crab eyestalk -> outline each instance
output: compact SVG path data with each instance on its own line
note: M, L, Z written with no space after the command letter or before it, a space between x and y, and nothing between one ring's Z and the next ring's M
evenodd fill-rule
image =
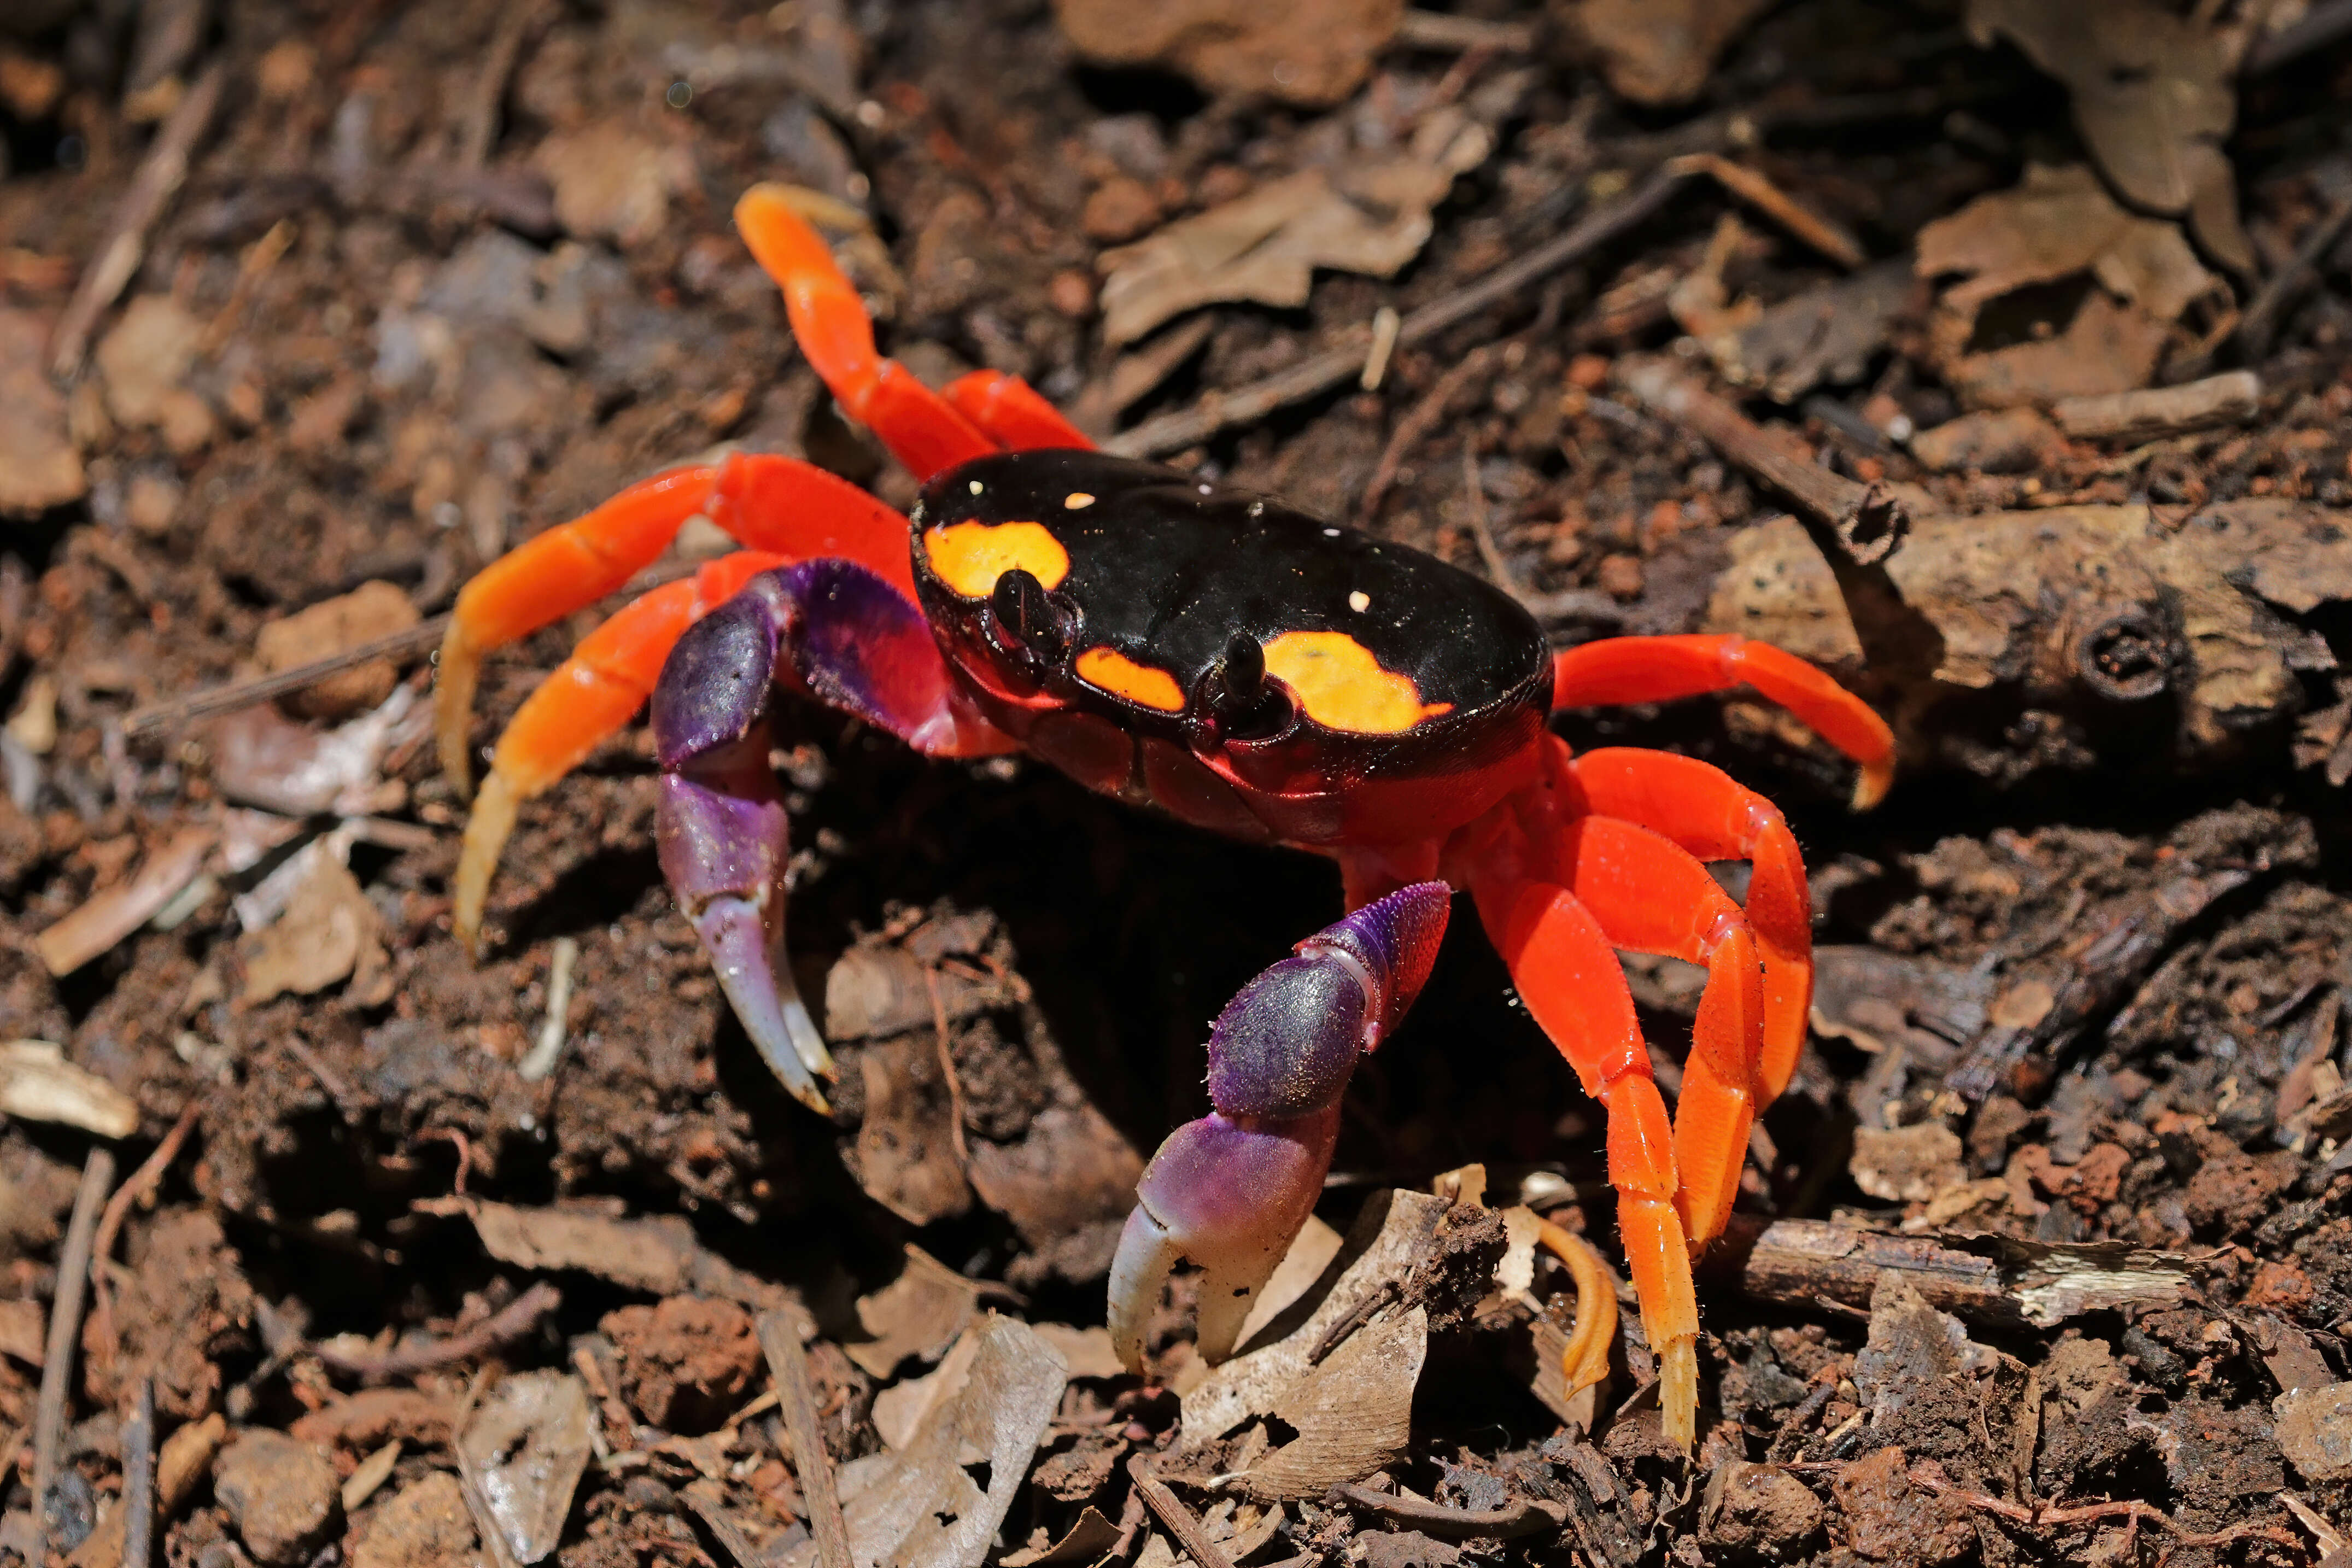
M1336 1144L1340 1098L1360 1056L1375 1048L1402 1019L1428 975L1444 930L1449 891L1442 882L1412 885L1364 907L1309 939L1242 988L1215 1021L1208 1046L1212 1115L1176 1129L1145 1171L1110 1272L1108 1321L1117 1351L1129 1369L1140 1370L1145 1326L1173 1264L1184 1258L1201 1265L1198 1349L1212 1363L1229 1355L1253 1302L1313 1209Z

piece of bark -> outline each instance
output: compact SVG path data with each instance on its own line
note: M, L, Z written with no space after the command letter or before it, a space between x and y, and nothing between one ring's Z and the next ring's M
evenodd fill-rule
M2220 425L2251 421L2259 412L2263 388L2260 377L2252 371L2238 370L2175 386L2152 388L2105 395L2066 398L2057 402L2051 410L2059 426L2070 437L2141 441Z
M1707 1274L1734 1278L1744 1293L1759 1301L1816 1311L1823 1300L1866 1310L1882 1275L1890 1271L1912 1285L1929 1304L1971 1323L1997 1327L2045 1329L2089 1312L2170 1306L2183 1298L2193 1279L2187 1258L2116 1242L2063 1244L2032 1242L1999 1236L1934 1237L1885 1235L1813 1220L1766 1220L1736 1214L1702 1268Z

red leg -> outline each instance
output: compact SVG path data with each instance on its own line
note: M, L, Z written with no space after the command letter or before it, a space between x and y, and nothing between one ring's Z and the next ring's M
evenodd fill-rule
M1696 635L1603 639L1556 654L1553 708L1658 702L1747 685L1803 721L1862 768L1853 796L1857 810L1874 806L1893 780L1893 732L1874 710L1811 664L1769 645L1731 636Z
M1617 1192L1620 1233L1650 1345L1660 1357L1664 1434L1685 1449L1695 1441L1697 1318L1689 1246L1675 1203L1679 1184L1673 1137L1619 962L1599 921L1566 886L1500 868L1511 856L1492 854L1470 879L1480 918L1528 1009L1607 1113L1609 1180Z
M927 387L901 364L877 355L870 321L855 289L839 269L825 241L795 209L785 187L761 184L746 192L734 208L738 226L755 258L782 289L795 338L816 373L850 415L869 427L919 479L997 448L956 406Z
M1666 837L1702 860L1747 859L1754 866L1745 912L1762 955L1764 1029L1755 1094L1759 1110L1783 1093L1801 1053L1809 1020L1813 979L1811 907L1803 862L1782 816L1769 802L1706 763L1669 753L1628 748L1611 748L1580 754L1568 765L1586 811L1638 824Z
M1559 877L1592 915L1613 947L1704 963L1709 975L1699 1004L1675 1121L1675 1163L1680 1176L1676 1202L1691 1247L1701 1250L1721 1232L1735 1198L1752 1117L1764 1006L1755 941L1744 915L1694 857L1649 829L1605 816L1591 816L1566 823L1556 851Z
M483 569L461 591L441 652L436 697L436 731L444 771L464 794L469 786L468 731L472 701L482 656L616 591L659 556L688 518L704 513L746 545L793 558L839 556L867 565L911 597L913 586L908 522L897 512L846 481L795 458L739 454L719 464L675 468L635 484L587 514L539 534Z
M627 605L581 640L569 658L534 689L500 736L490 769L467 819L460 861L453 884L455 932L469 952L475 948L491 878L520 805L558 781L631 720L649 695L672 647L687 626L731 596L754 574L783 563L778 554L742 551L706 563L691 577L651 591Z
M962 376L947 387L945 397L976 426L1009 449L1090 448L1095 445L1066 419L1060 412L1020 378L991 371L979 371Z

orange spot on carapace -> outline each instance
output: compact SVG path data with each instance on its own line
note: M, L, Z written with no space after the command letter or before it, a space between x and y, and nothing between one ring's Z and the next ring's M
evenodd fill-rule
M1143 706L1168 712L1181 711L1186 704L1183 693L1174 678L1165 670L1137 663L1111 647L1097 647L1079 655L1074 667L1080 679L1092 686Z
M1024 568L1046 589L1057 587L1069 572L1070 561L1066 549L1050 530L1032 521L992 524L968 521L929 530L923 535L926 556L934 573L961 596L976 599L988 597L1003 572Z
M1329 729L1361 733L1386 734L1404 731L1424 719L1451 711L1451 703L1424 704L1412 678L1382 668L1371 652L1345 633L1331 631L1295 631L1282 634L1263 645L1266 672L1289 686L1309 719Z

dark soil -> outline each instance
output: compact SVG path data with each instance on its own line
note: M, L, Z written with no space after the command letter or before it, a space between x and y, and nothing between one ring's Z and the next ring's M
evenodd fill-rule
M163 300L198 330L166 390L189 400L153 420L127 414L98 369L62 393L87 494L19 517L0 535L0 1036L55 1043L137 1104L128 1173L192 1106L193 1128L144 1200L132 1205L79 1336L54 1551L121 1512L127 1423L151 1382L162 1432L225 1415L232 1446L158 1524L173 1564L488 1562L462 1489L455 1436L504 1373L576 1373L601 1452L561 1522L564 1568L763 1567L806 1539L806 1489L764 1393L754 1314L791 1301L814 1315L816 1396L836 1460L883 1447L876 1396L925 1373L980 1304L1035 1323L1100 1325L1103 1273L1144 1158L1173 1126L1204 1111L1202 1042L1233 992L1337 908L1325 863L1140 817L1025 761L933 764L828 713L793 708L780 722L798 879L789 940L812 1004L858 971L919 1010L834 1027L841 1072L828 1121L780 1090L732 1017L661 882L650 843L656 775L640 727L523 812L478 963L448 932L462 806L413 723L331 811L263 818L226 775L221 721L175 721L124 738L133 710L252 675L259 628L372 581L445 610L485 561L633 479L722 444L809 456L903 506L905 474L832 410L728 212L760 179L823 189L872 213L897 283L863 277L887 346L929 380L976 364L1015 372L1106 433L1298 363L1390 307L1442 300L1735 111L1814 105L1767 119L1752 162L1879 257L1903 255L1922 224L2082 151L2062 91L2009 47L1966 42L1956 11L1796 0L1746 33L1674 110L1635 109L1593 75L1536 52L1402 48L1328 112L1204 92L1180 75L1079 61L1039 4L852 5L854 114L839 124L763 59L805 43L787 7L550 0L522 31L483 156L467 160L504 6L71 2L0 23L0 312L47 337L156 134L129 89L152 12L194 18L177 70L228 72L226 96L103 342L135 301ZM1850 774L1826 750L1751 709L1704 702L1567 717L1577 744L1637 743L1717 761L1783 805L1814 873L1820 1031L1790 1092L1763 1119L1742 1209L1921 1237L2102 1243L2189 1260L2178 1300L2053 1318L1951 1316L1890 1271L1864 1307L1744 1294L1735 1268L1705 1281L1701 1445L1687 1461L1659 1444L1649 1355L1629 1306L1616 1376L1590 1430L1565 1426L1529 1389L1531 1309L1487 1302L1501 1222L1450 1219L1396 1300L1426 1308L1434 1339L1388 1508L1339 1493L1291 1501L1249 1563L2314 1563L2352 1531L2352 886L2333 658L2352 658L2340 600L2297 617L2268 610L2307 651L2289 698L2226 757L2180 760L2126 725L2056 732L2026 701L1970 713L1977 762L1928 746L1881 810L1845 809ZM1782 506L1717 454L1607 391L1610 363L1678 335L1664 296L1735 208L1696 183L1659 216L1527 293L1401 351L1376 392L1352 383L1171 455L1178 466L1296 500L1478 571L1501 563L1562 643L1704 625L1734 540ZM1306 307L1219 306L1182 364L1120 413L1095 292L1107 235L1122 239L1395 137L1432 94L1466 99L1523 72L1494 151L1433 212L1422 254L1392 279L1319 273ZM2263 412L2246 427L2134 444L2067 442L2026 473L1937 472L1853 433L1874 396L1924 429L1957 413L1913 322L1825 407L1748 405L1826 468L1919 485L1948 510L2352 498L2352 326L2342 249L2324 257L2268 342L2241 360L2263 378ZM1370 1194L1486 1165L1488 1203L1525 1203L1615 1259L1598 1111L1512 995L1465 911L1411 1022L1351 1089L1324 1216L1343 1231ZM1152 1342L1154 1382L1081 1376L1065 1394L999 1538L999 1554L1059 1542L1092 1509L1118 1540L1070 1563L1164 1558L1128 1460L1158 1455L1214 1539L1245 1542L1256 1510L1204 1485L1230 1448L1177 1456L1177 1399L1193 1355L1182 1279ZM75 1127L20 1118L0 1129L0 1555L38 1556L30 1489L42 1337L91 1139ZM2352 186L2337 44L2246 84L2229 148L2263 273L2272 277ZM256 942L233 905L293 846L341 816L377 826L345 839L382 965L268 999L247 999ZM466 1204L684 1216L705 1271L672 1289L623 1271L533 1268L485 1249ZM190 825L266 847L62 977L34 938L95 897L119 896ZM584 613L494 656L481 685L484 745L593 620ZM973 1284L938 1341L877 1319L911 1245ZM1766 305L1842 274L1749 216L1731 282ZM352 1369L398 1347L464 1335L553 1278L562 1304L478 1352L373 1379ZM1627 969L1670 1092L1698 972L1652 959ZM267 1463L261 1432L331 1459L337 1483L397 1438L394 1467L349 1509L300 1465ZM541 1034L558 943L576 944L564 1050L551 1078L515 1068ZM1412 1510L1542 1505L1545 1528L1482 1536ZM1936 1127L1876 1175L1858 1133ZM654 203L642 225L582 216L578 204ZM1482 23L1528 19L1501 0L1458 8ZM1534 1277L1556 1317L1569 1290L1545 1263ZM422 697L430 666L412 652L394 673Z

